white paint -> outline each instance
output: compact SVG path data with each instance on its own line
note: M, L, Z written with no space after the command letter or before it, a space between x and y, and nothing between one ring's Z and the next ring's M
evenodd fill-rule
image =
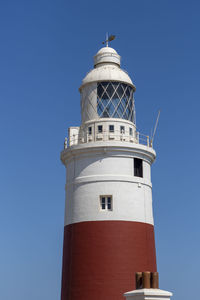
M136 290L125 293L124 296L126 299L127 300L170 300L170 298L173 294L170 292L164 290L156 289L138 289L140 290Z
M120 68L120 57L114 49L109 47L102 47L104 48L100 49L94 58L94 62L95 68L89 72L83 80L80 89L81 93L83 92L83 88L85 85L100 81L117 81L126 83L130 85L135 89L135 87L131 79L128 74L128 73L121 69Z
M80 88L81 93L83 89L87 84L88 84L100 81L116 81L126 83L133 87L135 90L135 87L127 72L126 72L116 65L112 64L107 64L105 65L100 65L100 66L96 68L91 70L85 77L82 82L82 84Z
M82 121L83 125L86 121L90 120L99 119L99 117L97 111L97 84L98 83L95 82L91 83L81 90L81 113Z
M119 147L116 147L116 142L98 142L74 146L62 152L62 159L67 169L66 200L65 225L75 223L86 221L118 220L142 222L144 223L153 224L152 201L152 189L150 175L150 166L155 157L155 153L151 148L136 144L126 147L123 142L117 143ZM101 195L112 195L113 199L113 211L101 211L99 205L99 200ZM143 170L144 178L134 176L134 157L143 159ZM98 147L97 144L104 144L104 147Z
M80 127L70 127L68 130L69 142L69 146L75 145L78 144L79 138L79 133Z
M110 47L102 47L97 53L94 58L94 65L96 66L103 63L109 63L107 62L114 63L120 66L120 57L114 49Z
M108 181L102 181L100 180L86 183L75 183L71 185L67 185L66 192L66 203L67 207L65 217L65 225L75 223L87 221L119 220L141 222L151 224L153 224L152 206L151 191L151 187L144 185L140 188L138 188L138 184L130 181L123 181L122 178L117 181L112 180ZM100 210L99 203L101 195L112 195L113 203L113 211L104 211Z
M83 123L83 124L80 128L78 127L70 127L68 136L69 136L69 146L85 143L97 141L101 140L102 141L108 141L110 140L127 142L136 143L138 143L138 133L137 135L135 124L129 121L121 119L113 118L106 118L100 119L100 118L96 120L91 120ZM109 132L109 128L110 124L114 126L114 132ZM98 126L101 125L103 130L102 129L102 133L98 133ZM92 133L90 135L89 132L89 127L93 128L92 129ZM125 127L124 128L124 132L122 134L121 130L121 126ZM132 134L130 134L130 129L132 129ZM148 143L147 138L146 136L146 144Z
M81 96L82 123L80 127L71 127L69 130L69 147L65 149L61 154L61 159L67 170L66 193L65 225L79 222L90 221L117 220L141 222L153 225L152 200L152 192L150 168L156 156L155 152L151 147L140 144L135 124L127 120L110 118L99 118L97 111L97 82L102 81L113 81L122 82L132 87L135 92L135 87L132 81L126 72L120 69L120 57L115 50L109 47L104 47L99 51L95 57L95 68L86 75L80 88ZM112 211L104 211L100 209L100 196L105 195L112 195L113 207ZM134 176L134 158L139 158L143 160L143 178ZM103 125L103 133L98 132L98 125ZM114 125L114 132L109 132L109 125ZM92 135L88 134L88 127L92 127ZM120 132L120 126L124 126L125 132ZM130 135L130 128L134 134Z
M87 136L88 138L88 127L92 127L91 141L95 141L98 135L98 126L102 124L103 131L101 135L103 140L107 141L111 139L118 141L137 142L136 128L134 123L131 122L126 120L114 118L100 118L96 120L92 120L85 122L81 129L81 132L84 132ZM115 126L114 127L114 132L110 133L109 130L109 126L111 125ZM120 128L121 128L122 125L124 128L124 132L122 133ZM132 135L130 135L130 127L132 130Z

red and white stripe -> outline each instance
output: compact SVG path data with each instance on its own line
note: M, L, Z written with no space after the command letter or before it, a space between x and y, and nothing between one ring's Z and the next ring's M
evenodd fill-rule
M63 267L61 300L78 300L82 299L93 300L122 300L125 292L134 289L134 273L140 271L156 271L156 261L152 205L152 190L150 174L151 164L155 158L155 153L153 149L143 145L116 143L111 141L78 145L63 151L61 157L67 169L66 196L65 222L63 256ZM113 211L101 211L100 206L100 195L112 195L113 203ZM134 157L141 158L143 162L143 178L134 176L134 167L133 163Z

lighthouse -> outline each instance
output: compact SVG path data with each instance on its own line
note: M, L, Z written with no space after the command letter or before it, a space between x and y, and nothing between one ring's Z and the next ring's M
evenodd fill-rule
M66 184L65 217L63 255L61 300L124 300L123 293L136 289L134 277L136 272L157 272L152 201L151 166L155 159L156 154L148 137L138 132L136 128L134 94L136 87L126 71L121 68L120 55L112 48L107 46L100 49L94 57L94 67L84 78L79 89L81 98L81 125L68 128L68 136L65 140L65 147L61 154L61 159L66 168Z

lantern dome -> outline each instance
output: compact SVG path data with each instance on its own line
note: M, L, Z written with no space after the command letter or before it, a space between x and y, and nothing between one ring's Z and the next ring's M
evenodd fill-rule
M120 57L117 52L113 48L109 47L102 47L97 53L94 57L94 69L93 69L89 72L87 74L83 80L80 89L80 92L84 85L95 82L110 81L121 82L129 85L135 90L136 88L128 74L128 73L120 68Z

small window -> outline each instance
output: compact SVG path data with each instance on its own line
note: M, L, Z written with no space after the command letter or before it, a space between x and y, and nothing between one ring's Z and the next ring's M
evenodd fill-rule
M88 134L91 135L92 133L92 127L88 127Z
M112 209L112 196L100 196L100 202L101 210L107 210L111 211Z
M111 197L107 197L107 209L110 210L112 209Z
M98 133L102 133L103 131L103 126L102 125L98 125Z
M105 197L101 197L101 209L104 210L106 209L106 204Z
M114 132L114 125L109 125L109 132Z
M143 163L142 159L134 158L134 176L141 177L143 177Z
M124 126L120 126L120 133L123 134L125 133L125 127Z
M133 136L133 130L130 126L129 131L129 135L132 136Z

